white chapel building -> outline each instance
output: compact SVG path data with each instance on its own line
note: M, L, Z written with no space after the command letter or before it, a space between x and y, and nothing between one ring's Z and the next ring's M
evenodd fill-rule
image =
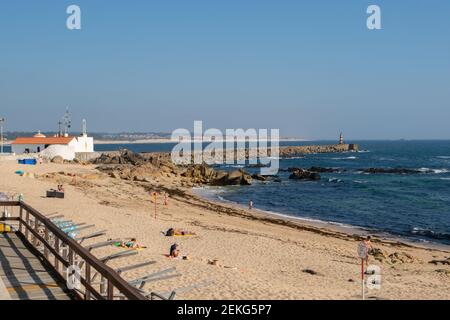
M84 133L80 136L76 137L67 135L48 137L39 132L31 137L19 137L11 143L12 152L16 154L38 154L46 158L52 158L56 156L60 156L66 160L73 160L77 153L90 153L94 152L94 141L92 137L88 137L86 133Z

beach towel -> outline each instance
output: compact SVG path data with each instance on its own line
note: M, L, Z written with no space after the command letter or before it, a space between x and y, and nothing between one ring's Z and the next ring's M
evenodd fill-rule
M1 223L0 224L0 233L6 233L13 232L13 228L9 225Z

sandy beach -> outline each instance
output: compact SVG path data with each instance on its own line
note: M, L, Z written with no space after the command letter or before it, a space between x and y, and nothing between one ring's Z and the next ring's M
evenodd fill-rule
M180 299L360 299L360 263L357 256L358 235L318 225L313 225L247 210L230 204L212 203L193 194L191 188L182 186L180 177L163 172L155 173L153 179L144 182L130 181L112 177L97 170L95 165L45 163L37 166L21 166L11 160L1 160L0 165L0 191L12 195L24 194L24 200L44 214L59 213L74 221L97 225L95 230L108 229L106 238L123 239L133 237L149 248L139 250L139 255L111 262L111 266L123 266L154 259L157 263L144 269L123 274L125 279L133 279L146 273L174 266L183 276L169 280L152 283L145 288L162 292L205 282L209 286L178 294ZM429 263L434 260L450 261L450 248L423 248L375 237L373 246L382 251L385 258L377 260L371 256L370 262L381 267L382 281L381 290L370 290L369 297L373 299L450 299L450 268L449 264ZM66 199L49 199L44 197L46 190L56 187L57 183L64 183L66 191ZM156 220L154 216L154 206L149 195L150 191L170 193L168 206L164 206L162 197L158 197ZM196 232L196 236L174 237L165 237L162 232L172 227ZM167 258L170 245L177 242L183 255L188 255L190 260L179 260ZM123 250L114 246L93 251L97 257ZM15 175L16 169L27 172L24 176ZM76 174L76 185L71 185L72 177L68 174ZM217 265L208 264L213 260L219 260Z

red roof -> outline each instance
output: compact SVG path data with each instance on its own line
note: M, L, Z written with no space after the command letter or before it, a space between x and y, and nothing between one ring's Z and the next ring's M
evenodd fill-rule
M76 137L44 137L46 138L38 137L18 137L18 138L10 144L35 144L50 145L54 144L65 145L70 143Z

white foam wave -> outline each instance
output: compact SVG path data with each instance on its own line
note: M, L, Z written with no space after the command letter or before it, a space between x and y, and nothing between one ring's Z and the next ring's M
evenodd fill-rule
M332 158L330 159L337 160L353 160L358 158L354 156L350 156L348 157L342 157Z
M226 199L219 195L217 195L217 197L220 201L230 203L235 203L231 201Z
M359 229L363 230L363 228L361 227L346 224L342 223L327 221L323 220L297 216L285 214L268 210L257 210L265 213L276 216L290 219L303 221L312 223L316 223L330 225L338 226L340 227L352 229Z
M423 173L427 173L442 174L450 172L449 169L444 168L440 169L434 169L426 168L424 167L417 170Z
M303 156L296 156L292 157L288 157L282 158L284 160L291 160L302 159L306 158Z
M340 183L344 181L343 180L336 178L330 178L329 177L328 182L336 183Z

